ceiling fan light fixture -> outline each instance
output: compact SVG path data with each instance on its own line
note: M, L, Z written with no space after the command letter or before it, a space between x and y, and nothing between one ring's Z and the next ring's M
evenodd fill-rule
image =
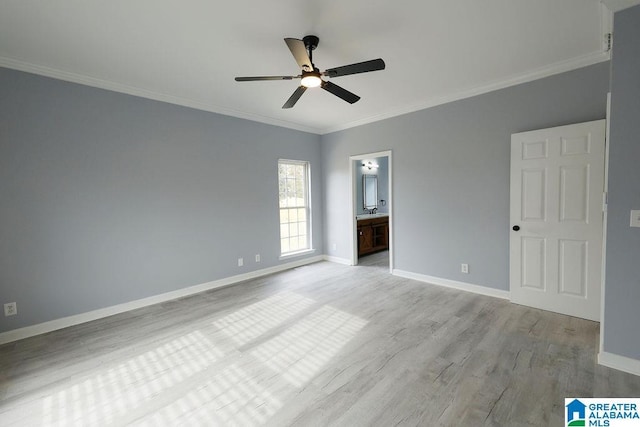
M260 76L236 77L235 80L239 82L260 81L271 81L301 79L300 84L281 108L288 109L293 107L307 89L319 87L346 102L352 104L359 101L360 97L328 80L323 80L323 76L330 78L338 77L381 70L385 69L385 63L381 58L342 66L326 70L322 72L314 66L312 52L318 46L319 40L318 36L307 35L302 40L294 38L285 38L284 40L301 70L301 74L292 76Z
M301 85L308 88L318 87L321 85L322 81L319 72L313 71L315 72L303 72L303 75L301 81Z

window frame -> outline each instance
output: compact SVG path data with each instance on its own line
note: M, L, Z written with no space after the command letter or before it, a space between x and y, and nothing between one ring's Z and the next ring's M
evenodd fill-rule
M311 185L311 162L306 160L298 160L279 158L277 164L278 190L278 222L279 250L280 254L279 259L284 259L303 255L314 252L312 234L312 208ZM283 252L282 240L283 240L281 227L283 223L281 221L282 209L299 209L304 207L306 215L306 248L291 250ZM304 206L284 207L280 207L280 196L282 188L280 186L281 177L280 170L280 165L285 165L304 166L304 190ZM292 224L289 220L286 224ZM285 238L289 239L290 235Z

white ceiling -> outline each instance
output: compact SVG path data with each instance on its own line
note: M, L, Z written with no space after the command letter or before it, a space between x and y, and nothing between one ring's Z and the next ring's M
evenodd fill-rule
M609 17L599 0L408 0L393 2L386 0L237 0L233 1L199 0L105 0L3 0L0 4L0 65L99 87L320 134L358 125L606 60L608 55L603 52L603 34L609 31ZM297 86L299 81L235 82L233 76L274 75L296 75L300 71L282 38L289 37L301 38L310 33L320 37L320 45L314 52L314 62L321 70L380 57L388 64L384 71L335 78L330 81L363 97L353 106L320 89L308 90L292 110L280 109Z

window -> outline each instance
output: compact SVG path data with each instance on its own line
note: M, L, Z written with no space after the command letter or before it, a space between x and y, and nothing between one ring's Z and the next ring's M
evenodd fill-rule
M280 230L281 255L287 255L309 250L311 249L310 216L309 179L309 162L289 160L278 160L279 192Z

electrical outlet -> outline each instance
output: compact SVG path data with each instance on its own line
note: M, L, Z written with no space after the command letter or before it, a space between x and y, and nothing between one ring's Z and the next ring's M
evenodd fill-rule
M12 303L8 303L4 304L4 313L5 317L10 316L17 315L17 303L15 302L10 302Z
M243 258L238 258L238 267L242 267L244 264Z
M468 274L469 272L469 265L464 263L462 264L461 265L461 272L465 274Z
M257 263L261 262L261 258L260 254L256 254L255 257L255 262Z
M337 250L337 245L338 244L334 243L332 245L332 250L335 251Z

